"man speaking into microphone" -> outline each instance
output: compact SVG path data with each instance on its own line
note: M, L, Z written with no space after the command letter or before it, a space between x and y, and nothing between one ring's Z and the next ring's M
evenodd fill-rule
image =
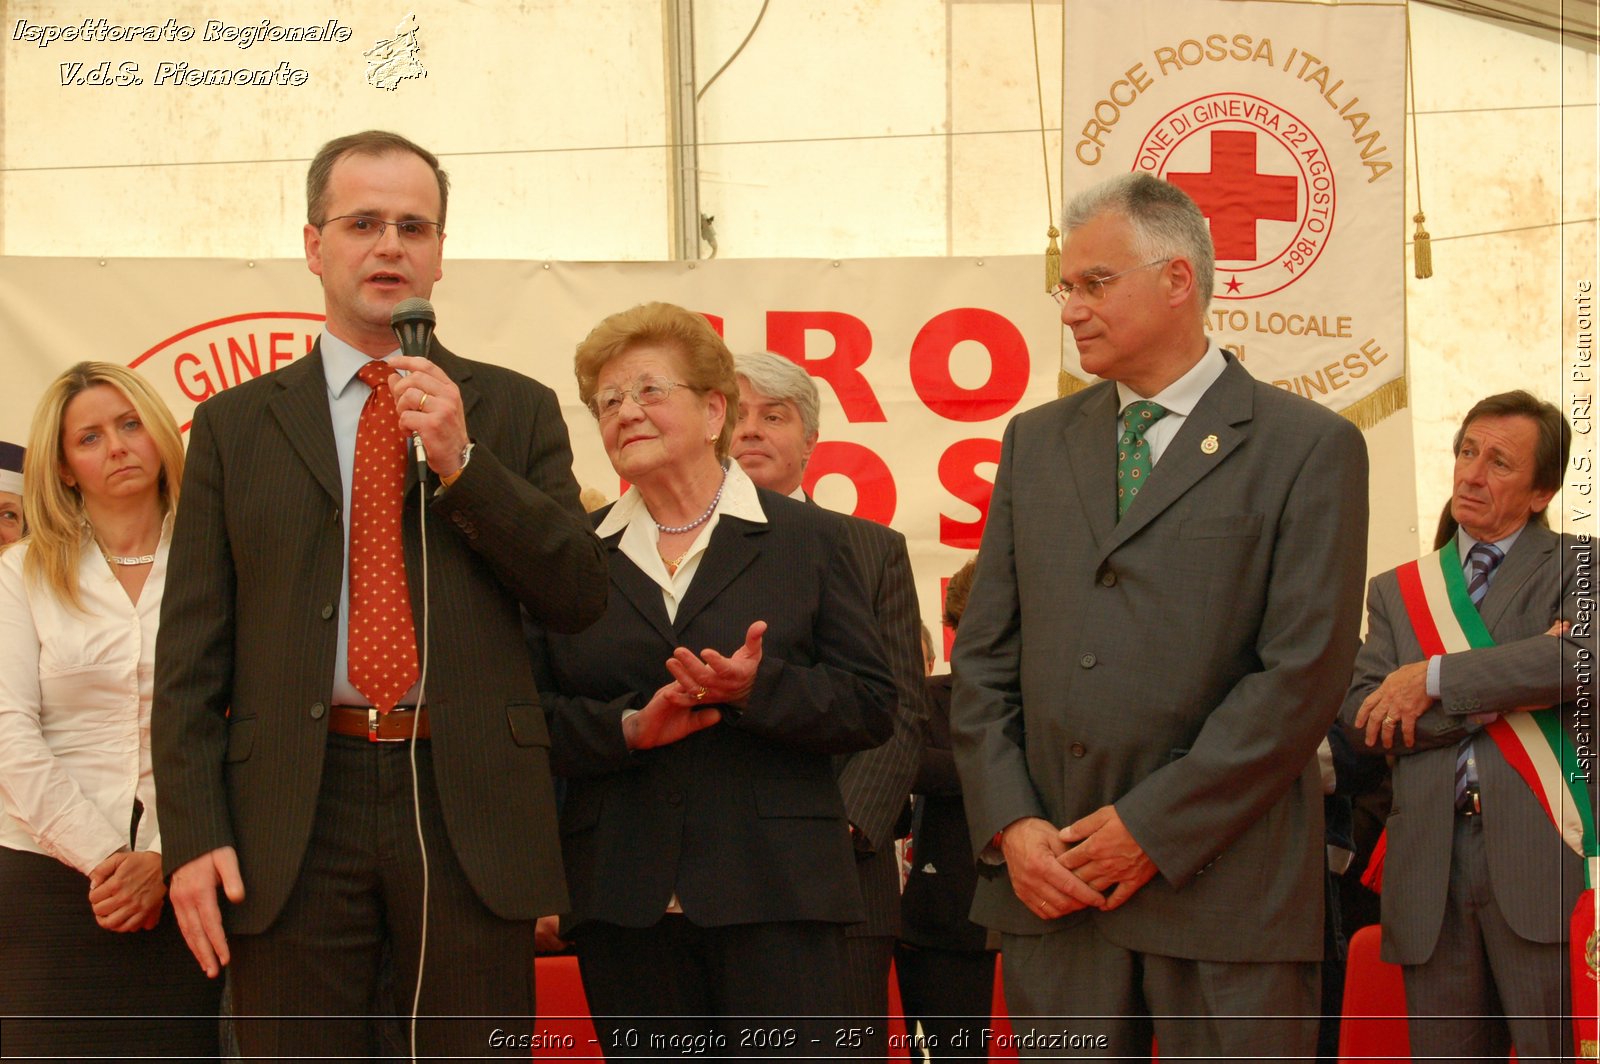
M433 154L395 133L366 131L324 144L307 172L306 264L323 282L326 326L310 356L220 394L196 409L158 644L151 742L163 809L164 861L178 922L195 957L210 975L227 966L240 1046L246 1058L366 1057L372 1053L371 1005L385 943L391 948L399 1011L416 1014L414 1056L480 1055L491 1030L532 1014L533 919L565 908L545 727L522 635L522 609L542 626L567 633L587 626L604 610L605 559L579 504L567 432L551 389L506 369L464 359L432 341L427 358L402 355L390 317L403 301L425 299L440 276L449 180ZM413 435L425 450L425 468L411 459Z

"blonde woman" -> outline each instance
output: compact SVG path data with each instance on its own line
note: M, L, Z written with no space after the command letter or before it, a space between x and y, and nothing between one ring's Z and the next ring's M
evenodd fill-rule
M159 823L149 744L153 665L171 521L177 502L185 457L178 427L161 399L140 376L114 363L80 362L51 383L34 413L23 486L30 534L0 557L0 893L0 1001L7 1054L215 1056L219 988L196 969L165 903Z

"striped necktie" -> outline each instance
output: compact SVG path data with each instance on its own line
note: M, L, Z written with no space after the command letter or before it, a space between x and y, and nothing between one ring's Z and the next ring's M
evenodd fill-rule
M1504 558L1504 552L1493 543L1476 543L1469 549L1465 569L1469 597L1475 607L1479 607L1487 592L1491 575ZM1478 782L1473 749L1473 738L1469 737L1459 743L1455 771L1455 804L1459 810L1469 803L1469 788Z

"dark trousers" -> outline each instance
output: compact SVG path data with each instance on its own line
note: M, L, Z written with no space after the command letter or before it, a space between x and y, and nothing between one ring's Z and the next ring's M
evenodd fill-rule
M668 914L651 927L634 929L600 922L587 922L573 934L585 991L604 1055L611 1061L656 1057L712 1056L739 1058L790 1056L824 1059L855 1054L857 1048L847 1044L854 1022L843 1019L843 926L803 920L701 928L679 914Z
M1196 960L1129 951L1101 937L1092 914L1045 935L1002 935L1005 997L1015 1033L1034 1038L1018 1047L1024 1058L1070 1055L1075 1059L1149 1059L1153 1039L1159 1041L1163 1058L1307 1060L1315 1055L1320 984L1319 962L1229 962Z
M918 946L902 942L895 949L895 966L908 1034L915 1035L918 1023L922 1032L921 1046L932 1061L961 1058L988 1058L988 1050L982 1047L981 1030L993 1026L991 1019L997 950L950 950Z
M245 1058L369 1057L376 1053L381 1022L370 1016L386 942L392 950L395 1006L408 1040L419 964L424 974L415 1033L418 1056L476 1056L488 1053L493 1033L531 1031L533 1008L532 921L505 920L489 912L466 879L448 839L433 774L430 743L416 743L418 799L414 801L408 746L330 735L313 833L297 883L277 921L263 934L231 936L230 987L240 1050ZM419 807L427 870L427 900L424 906L424 852L417 842Z
M892 936L863 935L847 936L844 941L844 972L845 1012L850 1021L840 1024L859 1032L859 1043L840 1047L840 1055L882 1060L888 1054L888 985L895 942Z
M219 1006L221 980L208 980L187 949L169 904L153 930L116 933L99 928L88 900L89 878L47 855L0 847L0 1016L0 1047L8 1057L43 1056L73 1058L216 1058L219 1051Z
M1447 898L1438 941L1427 963L1403 967L1413 1058L1437 1057L1458 1061L1503 1060L1513 1043L1522 1061L1569 1059L1575 1052L1571 1022L1563 1014L1570 1010L1567 943L1536 943L1522 938L1508 926L1493 897L1486 859L1481 817L1456 817Z

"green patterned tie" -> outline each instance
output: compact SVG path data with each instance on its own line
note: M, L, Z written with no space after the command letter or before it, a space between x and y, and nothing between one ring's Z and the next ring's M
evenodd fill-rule
M1152 401L1139 400L1129 404L1121 414L1123 430L1118 442L1117 496L1118 520L1124 515L1150 474L1152 467L1149 445L1144 437L1148 429L1169 412Z

